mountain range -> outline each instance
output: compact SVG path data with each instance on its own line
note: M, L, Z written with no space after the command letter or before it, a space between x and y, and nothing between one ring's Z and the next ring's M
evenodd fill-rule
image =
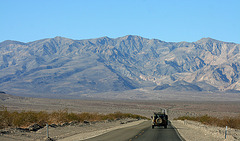
M0 91L17 94L46 95L52 94L63 95L79 95L89 93L96 93L114 91L122 91L146 87L152 87L156 90L195 91L226 92L240 92L240 51L240 44L220 41L210 38L203 38L195 42L167 42L155 39L149 39L138 36L129 35L117 38L102 37L94 39L76 40L60 37L44 39L26 43L8 40L0 43Z

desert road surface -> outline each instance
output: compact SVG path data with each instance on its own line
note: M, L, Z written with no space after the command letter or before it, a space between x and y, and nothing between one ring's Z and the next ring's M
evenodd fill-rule
M170 124L167 129L165 129L162 127L155 127L153 130L151 127L151 123L149 120L138 125L120 129L115 130L101 135L90 139L85 140L88 141L131 141L180 141L184 140L180 138L178 134L175 130Z

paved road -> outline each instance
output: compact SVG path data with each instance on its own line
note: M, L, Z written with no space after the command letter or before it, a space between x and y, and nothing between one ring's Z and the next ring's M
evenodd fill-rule
M86 140L87 141L181 141L181 140L178 135L174 129L170 124L167 129L165 129L162 127L156 127L153 129L152 130L150 121L146 121L136 126L129 127L116 130L112 131L102 135Z

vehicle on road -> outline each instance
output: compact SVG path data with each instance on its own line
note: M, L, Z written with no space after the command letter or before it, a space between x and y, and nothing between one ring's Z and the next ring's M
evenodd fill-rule
M162 111L160 112L154 112L154 116L151 116L152 120L152 128L153 130L155 126L164 126L164 128L167 128L168 123L168 119L167 110L166 109L162 109Z

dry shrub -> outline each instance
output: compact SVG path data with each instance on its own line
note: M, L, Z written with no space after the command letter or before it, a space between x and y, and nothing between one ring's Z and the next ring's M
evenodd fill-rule
M45 124L49 122L49 117L50 117L49 113L48 113L45 111L41 111L35 114L37 114L37 120L38 118L37 123L41 126L47 125Z
M207 115L194 117L188 116L184 116L173 119L175 120L188 120L197 121L207 125L212 125L222 127L226 127L226 126L237 129L240 129L240 113L239 116L235 117L225 117L221 118L211 117Z
M127 118L142 119L149 119L147 118L139 115L128 113L114 112L116 113L109 114L105 116L105 119L111 119L109 120L120 119Z
M12 124L12 119L10 113L8 112L6 107L2 106L0 108L1 108L0 111L0 129L8 126L12 126L12 125L11 122Z
M62 110L55 111L51 113L50 114L49 116L50 120L49 118L50 123L61 123L68 122L68 110L66 109Z
M13 125L18 127L21 126L27 126L31 124L32 123L36 123L38 119L37 118L37 114L35 112L29 111L23 111L19 113L17 112L9 113L12 115L13 119L12 124L13 122Z
M84 120L78 115L80 114L70 113L69 113L67 117L68 120L71 121L78 121L79 122Z
M79 116L81 121L86 120L94 120L94 115L89 113L83 113L79 114Z
M36 112L33 111L9 112L6 107L2 106L1 108L0 106L0 129L13 126L16 127L26 127L28 126L36 123L40 125L40 126L44 126L46 123L51 124L53 123L58 124L74 121L81 122L86 121L84 120L90 121L94 121L111 120L127 118L146 119L148 118L138 115L133 115L135 114L117 112L109 114L88 113L82 113L78 114L74 113L69 113L67 109L55 111L51 113L48 113L44 111Z

